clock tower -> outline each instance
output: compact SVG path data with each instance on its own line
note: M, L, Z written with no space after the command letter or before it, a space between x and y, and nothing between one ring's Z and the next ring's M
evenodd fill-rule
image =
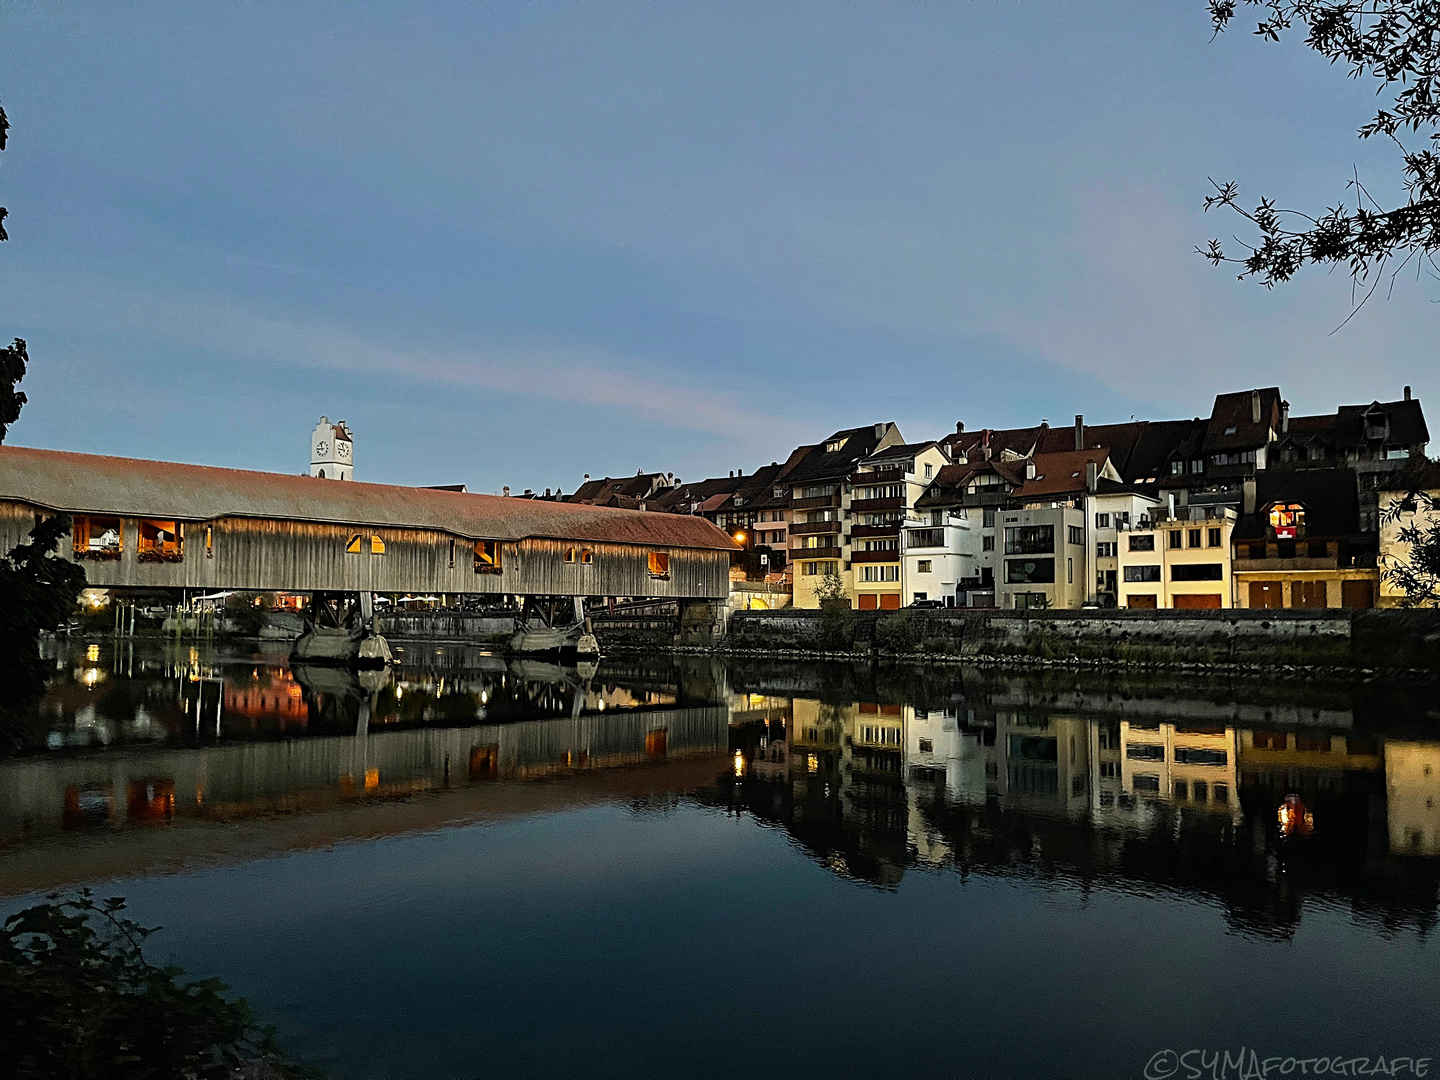
M333 424L323 415L312 433L310 475L326 479L353 480L353 438L343 420Z

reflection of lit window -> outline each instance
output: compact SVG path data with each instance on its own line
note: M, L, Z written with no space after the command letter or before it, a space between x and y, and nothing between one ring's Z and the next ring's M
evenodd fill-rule
M819 761L817 754L809 754L807 757L807 771L811 773L818 773Z
M1298 504L1283 504L1277 503L1270 509L1269 522L1277 539L1294 539L1297 535L1297 530L1304 525L1304 508Z

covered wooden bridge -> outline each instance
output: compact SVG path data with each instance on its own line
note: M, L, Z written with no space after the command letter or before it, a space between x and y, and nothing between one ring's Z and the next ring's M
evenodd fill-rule
M121 589L248 590L324 593L405 593L510 596L667 598L715 601L727 597L732 539L704 518L423 488L393 486L5 446L0 448L0 554L23 541L39 514L64 513L74 518L73 538L62 554L84 565L90 586Z

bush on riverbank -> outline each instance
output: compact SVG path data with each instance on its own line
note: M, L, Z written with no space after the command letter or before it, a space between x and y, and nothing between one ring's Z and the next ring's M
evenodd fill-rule
M121 897L96 901L87 889L67 900L56 897L10 916L0 930L0 1043L8 1063L6 1074L19 1080L65 1080L104 1076L116 1080L227 1077L297 1077L305 1074L286 1062L243 998L226 996L227 987L217 979L186 981L179 967L156 967L144 958L142 945L152 931L125 917Z

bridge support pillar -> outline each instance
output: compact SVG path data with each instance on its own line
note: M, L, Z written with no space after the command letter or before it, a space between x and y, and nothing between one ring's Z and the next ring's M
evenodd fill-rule
M724 600L680 600L679 605L679 621L676 645L707 645L716 644L724 638L728 630L728 603Z

